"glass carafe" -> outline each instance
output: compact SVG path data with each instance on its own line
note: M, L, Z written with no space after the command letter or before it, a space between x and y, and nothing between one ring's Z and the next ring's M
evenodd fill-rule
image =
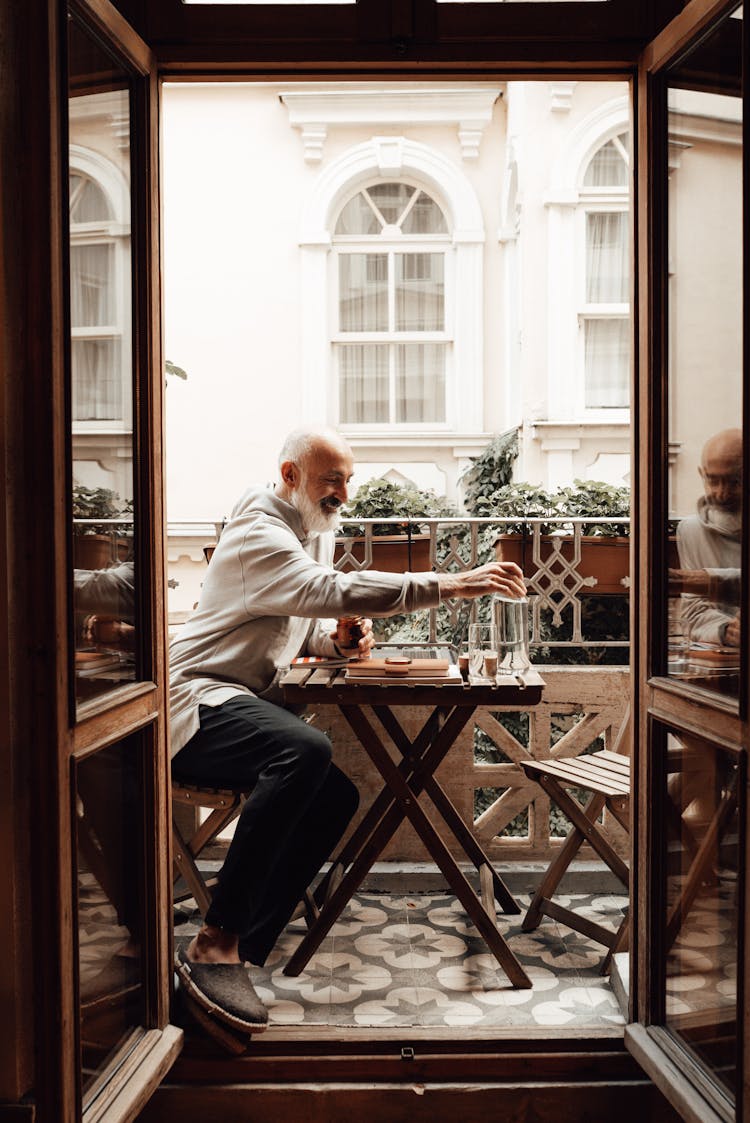
M493 616L497 646L498 669L497 676L500 681L503 676L521 674L530 667L529 650L529 632L528 601L527 597L517 598L495 596L493 606Z

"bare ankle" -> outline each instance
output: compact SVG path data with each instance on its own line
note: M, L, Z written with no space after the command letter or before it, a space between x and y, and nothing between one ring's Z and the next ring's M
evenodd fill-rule
M239 939L237 935L213 925L204 925L191 942L188 948L188 955L190 959L199 962L234 963L239 962L238 945Z

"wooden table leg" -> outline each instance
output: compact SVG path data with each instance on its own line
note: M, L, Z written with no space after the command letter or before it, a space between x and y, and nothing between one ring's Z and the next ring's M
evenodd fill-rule
M358 830L358 850L356 854L349 852L349 845L345 848L352 861L349 869L344 873L335 889L331 893L330 886L318 919L305 935L283 970L284 975L295 976L302 971L325 937L406 815L399 805L395 796L386 786L375 801L387 809L365 832ZM431 745L426 738L427 752L419 761L403 760L399 768L406 784L406 776L413 778L417 765L420 769L430 766L433 753L439 761L444 757L472 713L468 707L456 707L436 735ZM332 869L340 876L343 869L338 860ZM396 769L382 744L381 750ZM419 791L419 780L417 776L415 790ZM370 729L370 736L376 737L374 730Z
M415 794L396 766L374 730L359 707L343 706L342 711L396 798L428 851L432 856L462 905L513 984L520 988L532 988L532 982L498 930L495 919L489 915L416 799Z
M466 825L453 804L435 777L433 768L425 777L422 783L424 790L428 795L471 862L479 872L487 867L491 872L495 899L505 914L519 915L521 910L505 884L497 873L489 857ZM412 746L391 710L387 707L375 706L374 710L393 742L402 754L406 755Z

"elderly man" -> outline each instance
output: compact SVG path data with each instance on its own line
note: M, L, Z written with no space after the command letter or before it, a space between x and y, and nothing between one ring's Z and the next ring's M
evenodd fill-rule
M334 535L353 471L352 450L336 431L307 429L290 434L279 457L279 481L272 490L252 487L240 499L211 559L197 609L170 647L172 774L179 781L253 788L238 821L203 927L190 944L178 950L176 967L182 984L196 1001L231 1026L247 1033L263 1030L268 1017L242 961L262 965L312 879L332 852L357 808L358 790L331 761L331 746L325 735L282 707L279 678L292 659L301 654L368 656L373 643L371 621L366 619L356 648L336 647L336 619L349 615L386 616L432 608L445 598L471 598L494 593L523 596L525 589L520 569L512 563L492 563L461 574L357 572L340 574L333 567Z
M718 433L707 441L703 449L699 471L703 481L704 493L698 501L696 514L681 521L677 528L677 545L681 569L670 574L671 591L683 591L682 617L689 626L691 641L737 647L740 641L740 622L737 608L741 559L742 434L740 429L728 429Z

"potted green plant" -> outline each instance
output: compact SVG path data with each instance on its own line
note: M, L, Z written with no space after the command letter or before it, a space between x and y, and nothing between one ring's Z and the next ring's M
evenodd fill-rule
M342 509L343 518L399 518L400 524L372 523L372 568L388 572L425 571L431 568L429 549L430 537L423 521L424 518L455 515L455 510L444 497L440 497L433 491L378 478L360 485L353 500ZM349 552L360 563L365 557L365 525L343 527L336 545L335 561Z
M131 518L133 510L132 501L123 502L117 493L104 487L91 488L78 484L73 487L73 502L74 566L81 569L99 569L108 567L117 561L126 559L131 549L132 531L124 526L113 525L110 520Z
M628 517L630 504L629 488L596 481L575 480L573 486L559 489L553 493L529 484L507 484L485 499L481 505L483 514L517 518L517 523L508 524L495 541L495 553L498 558L517 562L529 577L538 569L533 557L534 537L528 519L574 518L583 519ZM629 545L628 524L584 522L581 529L581 557L576 569L581 576L595 578L596 585L581 587L580 594L622 594L625 589L623 582L629 573ZM574 550L573 535L560 523L543 522L541 526L540 548L542 561L547 562L556 550L567 561L572 561Z

